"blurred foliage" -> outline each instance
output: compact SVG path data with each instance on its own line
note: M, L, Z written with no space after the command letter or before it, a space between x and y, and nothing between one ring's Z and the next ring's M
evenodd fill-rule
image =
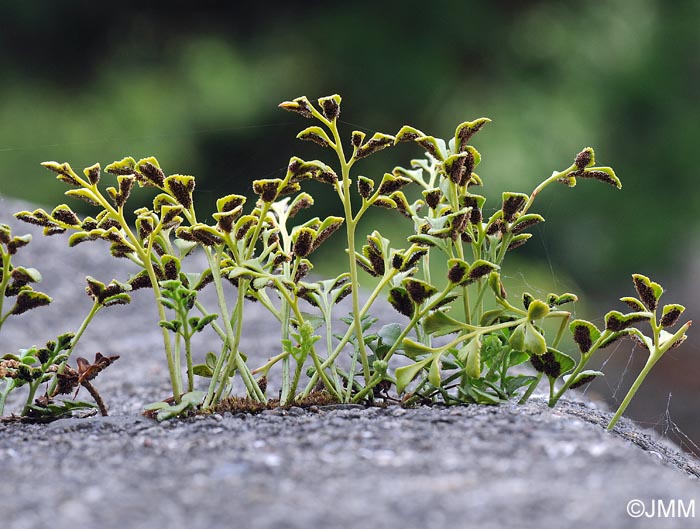
M486 116L494 120L476 142L484 157L479 175L499 182L490 189L512 187L528 192L544 176L571 163L571 156L587 145L595 147L598 161L615 167L625 186L621 194L580 183L575 195L565 188L550 190L535 205L551 219L542 230L542 241L553 264L568 269L585 288L626 281L630 271L670 268L683 240L672 235L694 229L700 193L694 192L696 144L700 139L698 89L700 74L700 1L625 0L565 2L523 1L437 1L419 6L395 0L337 5L307 0L302 7L286 2L232 3L171 1L166 4L123 1L118 5L81 1L36 0L4 4L0 30L0 193L51 204L64 189L50 181L38 163L44 160L70 161L75 168L132 156L156 155L167 171L198 175L198 200L212 207L217 196L250 188L251 180L280 174L292 154L315 158L321 151L293 139L299 124L275 107L278 102L304 94L312 98L338 92L344 96L344 111L356 121L346 129L397 131L405 122L440 137L449 136L452 122ZM375 175L422 154L404 145L361 166L366 175ZM591 254L592 240L605 250Z

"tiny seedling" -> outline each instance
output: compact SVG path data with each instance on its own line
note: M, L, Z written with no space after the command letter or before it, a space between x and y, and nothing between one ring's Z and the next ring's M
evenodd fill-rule
M283 176L253 181L252 189L258 199L251 205L244 195L231 194L218 199L212 223L197 215L194 198L195 177L176 174L167 177L156 158L125 158L104 168L117 182L102 190L99 164L86 168L81 176L66 163L44 162L62 182L74 187L65 193L98 208L95 216L81 218L63 203L51 211L18 212L19 219L43 226L47 236L70 231L69 245L98 240L108 242L113 257L130 259L142 269L123 283L100 284L88 278L88 289L99 307L128 300L128 292L148 287L154 293L173 396L146 408L160 419L236 406L259 410L275 403L285 406L315 401L371 404L386 399L410 403L495 404L515 398L524 403L546 377L552 407L566 391L584 385L603 373L585 369L593 353L629 335L649 351L650 359L611 422L611 429L662 354L684 341L690 321L671 333L684 309L675 303L656 310L663 288L642 275L632 276L639 298L623 298L633 313L608 312L604 331L586 320L574 319L566 307L578 299L573 293L552 293L540 299L526 292L518 301L509 298L500 276L508 254L531 239L530 229L546 219L531 211L540 193L555 183L574 188L580 180L597 180L620 190L622 184L611 167L597 165L593 149L583 148L570 165L546 178L529 193L505 191L494 209L476 189L489 183L475 172L482 159L471 140L491 120L483 118L459 124L448 142L406 125L394 135L354 131L346 144L338 128L341 98L335 95L319 99L317 106L303 96L279 106L315 122L297 135L330 151L338 161L334 165L292 157ZM279 347L264 364L252 369L241 347L245 310L251 300L262 304L280 324ZM363 159L402 143L418 145L423 155L374 179L357 173ZM343 233L348 267L338 277L320 278L311 275L316 251L332 237L337 241ZM344 214L294 223L299 211L314 207L314 197L302 187L311 179L330 187ZM391 241L378 231L361 232L364 215L378 207L406 221L414 230L407 239ZM209 325L221 340L219 350L208 352L203 363L194 364L192 352L197 333ZM126 222L126 207L134 185L155 189L152 206L135 209L135 226ZM399 313L400 321L379 326L372 309L382 296ZM281 381L279 400L267 397L268 376L277 369ZM559 349L568 330L580 351L578 360ZM216 290L216 307L205 307L197 294L209 284ZM208 262L205 269L191 269L190 254L198 247ZM60 373L75 385L100 359L90 366ZM365 274L376 278L375 286L363 295L359 286ZM233 377L240 376L247 394L232 396ZM350 296L350 314L338 318L339 302ZM652 336L646 336L634 325L647 322Z

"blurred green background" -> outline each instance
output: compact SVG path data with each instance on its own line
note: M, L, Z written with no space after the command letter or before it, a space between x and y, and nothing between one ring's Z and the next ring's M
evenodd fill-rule
M63 187L37 164L45 160L68 161L77 168L130 156L156 155L166 172L197 175L197 201L211 211L218 195L249 190L252 179L281 175L290 156L323 157L319 148L293 139L307 121L277 109L277 103L303 94L312 99L337 92L343 94L344 133L357 129L393 133L406 123L439 137L450 137L459 122L487 115L494 121L473 140L484 157L478 171L494 201L505 188L527 192L555 169L564 169L583 146L594 146L600 164L613 166L623 182L623 192L585 180L574 189L548 188L533 208L549 219L505 273L514 285L537 291L572 288L595 302L585 305L586 316L618 307L617 297L631 294L630 273L640 271L668 284L674 300L688 305L691 317L696 308L694 281L700 195L696 186L700 115L700 1L624 0L565 2L525 1L329 2L197 2L105 2L33 0L24 2L3 2L0 31L0 193L48 205L63 202ZM687 434L700 439L697 408L700 365L697 339L672 355L631 415L673 433L673 420ZM619 401L644 358L620 349L609 362L627 369L593 390ZM414 146L403 145L369 159L359 170L374 177L421 154ZM330 198L322 201L321 214L337 213ZM390 231L392 216L380 222Z

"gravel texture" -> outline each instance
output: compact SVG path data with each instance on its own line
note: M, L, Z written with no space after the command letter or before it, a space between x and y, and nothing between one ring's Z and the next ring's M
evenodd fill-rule
M700 465L671 446L623 419L612 435L603 429L610 413L591 404L567 400L552 411L538 398L523 406L508 404L496 407L370 408L338 406L266 411L257 416L227 414L158 423L138 414L144 404L168 395L167 375L152 305L146 292L136 295L132 306L111 309L99 315L77 353L90 357L98 350L123 357L95 381L112 412L110 416L60 420L48 425L0 424L0 495L3 507L2 528L72 528L299 528L426 529L431 528L698 527L694 518L630 518L625 509L633 498L644 502L680 500L687 505L700 499ZM127 263L112 260L100 243L86 244L69 251L64 237L38 238L17 261L38 267L46 277L42 289L57 299L55 305L9 322L2 332L3 351L43 341L77 327L90 306L80 278L88 273L103 281L127 277ZM275 351L274 334L268 331L269 321L253 310L241 347L256 363ZM27 206L0 198L0 222L7 222L11 213ZM202 352L216 341L205 334ZM23 225L16 233L36 232Z
M61 420L48 425L0 426L0 453L3 469L0 485L6 519L12 529L39 528L205 528L230 527L265 528L435 528L462 527L498 528L521 527L692 527L688 519L631 519L625 509L629 500L680 499L687 503L699 499L698 465L625 424L617 435L606 434L597 422L602 413L568 401L552 412L540 401L523 406L365 409L339 406L332 409L269 411L257 416L235 415L203 417L160 424L136 415Z

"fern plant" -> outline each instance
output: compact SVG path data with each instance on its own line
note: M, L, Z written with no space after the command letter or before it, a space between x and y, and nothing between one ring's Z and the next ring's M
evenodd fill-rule
M603 373L585 369L592 355L622 337L634 337L650 354L649 361L611 423L612 427L652 367L669 350L683 342L690 321L671 331L685 309L677 304L666 305L656 314L662 287L641 275L633 275L638 298L622 298L633 309L631 313L608 312L603 331L586 320L575 319L566 307L578 299L573 293L552 293L540 299L526 292L519 300L509 299L500 276L508 254L530 240L532 227L546 220L532 209L540 193L553 184L575 187L580 180L597 180L620 190L622 184L611 167L597 165L593 148L584 148L568 166L546 178L529 193L503 191L498 207L489 215L485 196L475 191L489 181L475 173L482 157L471 141L490 120L485 118L460 123L448 142L406 125L394 135L353 131L345 143L338 126L342 99L337 95L320 98L316 105L303 96L279 106L314 122L296 136L330 150L338 161L334 165L292 157L283 177L255 180L252 187L257 199L252 205L242 193L220 197L211 221L198 217L194 201L195 177L177 174L167 176L155 158L125 158L104 168L117 179L114 185L101 189L99 164L84 169L82 177L66 163L45 162L61 181L74 187L65 194L97 207L96 216L81 218L63 203L51 211L18 212L19 219L43 226L47 236L71 230L70 246L93 240L108 241L113 256L132 260L142 270L116 286L118 297L145 287L153 291L172 388L172 398L148 407L161 418L218 407L232 396L233 377L240 376L250 403L300 404L319 391L335 402L373 403L376 399L399 398L403 403L494 404L515 398L525 402L545 378L549 389L549 404L553 407L566 391L584 385ZM262 365L252 369L241 346L245 309L250 300L262 304L280 324L279 349ZM364 159L404 142L419 146L423 156L372 179L356 172ZM410 223L414 231L407 239L391 241L377 230L362 234L359 224L371 208L382 208ZM313 276L315 253L329 238L339 239L343 233L348 268L337 277L321 278ZM331 187L344 214L294 223L298 212L314 206L314 197L303 188L310 179ZM207 325L221 338L220 350L209 352L202 364L193 363L192 342ZM127 223L125 209L134 185L154 188L153 207L135 209L135 227ZM378 327L372 308L384 296L399 315L400 321ZM281 383L278 401L267 396L268 376L277 369ZM205 307L197 294L209 284L216 290L216 307ZM190 270L189 255L198 247L206 256L207 268ZM578 360L560 349L567 331L579 348ZM350 295L351 314L337 322L338 303ZM374 287L363 296L359 286L365 273L377 279ZM652 336L645 336L635 325L648 322ZM223 284L233 285L235 296L228 296ZM439 274L430 263L446 263Z

